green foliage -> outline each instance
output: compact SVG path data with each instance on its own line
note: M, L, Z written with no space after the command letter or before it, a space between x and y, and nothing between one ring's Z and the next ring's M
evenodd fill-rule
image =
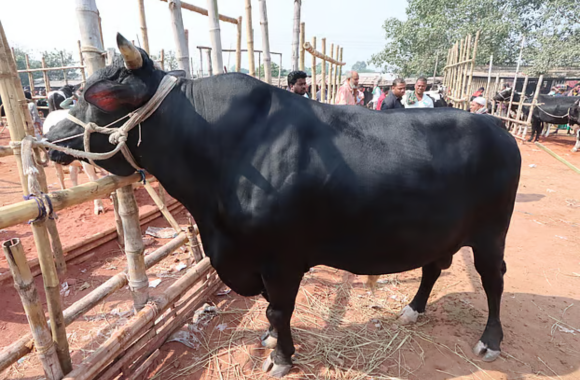
M358 72L359 73L372 73L375 71L367 68L367 63L363 61L358 61L354 64L353 64L351 69Z
M550 67L571 64L578 55L579 25L576 17L580 11L580 2L576 0L459 0L451 2L446 0L409 0L406 21L390 18L386 20L384 26L387 42L383 51L372 56L370 63L404 76L432 75L436 58L439 57L438 74L442 73L448 50L455 42L470 34L474 37L477 30L481 31L477 53L477 64L487 64L491 54L494 54L494 63L500 65L516 64L522 36L526 36L527 46L524 56L524 63L533 65L536 71L540 72Z

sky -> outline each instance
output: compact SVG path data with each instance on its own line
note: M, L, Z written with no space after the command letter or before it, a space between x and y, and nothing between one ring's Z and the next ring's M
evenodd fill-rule
M311 41L313 35L319 40L325 36L328 52L331 42L344 47L344 60L348 69L357 61L368 61L374 53L381 51L385 44L383 25L387 17L405 18L406 1L391 1L387 4L379 4L375 1L365 0L302 0L301 21L306 22L306 41ZM77 42L80 38L75 11L75 0L28 0L22 3L18 1L0 0L0 18L11 46L36 51L62 49L74 52L72 57L78 57ZM137 41L140 34L137 0L95 0L101 16L105 48L115 47L115 36L118 31L128 39ZM269 0L267 4L270 42L270 51L283 53L283 68L289 68L291 59L291 47L293 20L293 0ZM170 23L168 4L159 0L145 0L145 6L150 48L152 54L158 54L161 49L176 50ZM210 46L208 17L183 9L184 28L189 29L189 50L194 59L194 70L199 69L199 53L195 46ZM235 18L243 16L242 48L246 49L245 0L218 0L219 13ZM223 49L236 49L236 25L220 22ZM255 49L261 49L262 44L258 1L254 0L252 6ZM229 68L235 64L235 53L223 53L224 65ZM207 0L187 0L188 3L207 8ZM247 57L243 53L242 67L248 68ZM307 53L306 66L311 62ZM278 57L273 55L273 61L278 63ZM23 25L36 25L29 28Z

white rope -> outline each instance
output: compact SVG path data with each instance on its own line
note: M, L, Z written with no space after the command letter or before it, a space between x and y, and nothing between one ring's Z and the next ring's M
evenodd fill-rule
M563 116L559 116L553 115L547 112L537 105L536 107L542 112L551 117L556 118L569 118L570 109L568 109L568 112Z

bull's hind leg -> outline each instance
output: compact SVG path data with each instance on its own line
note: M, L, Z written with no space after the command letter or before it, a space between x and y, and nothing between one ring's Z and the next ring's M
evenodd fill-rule
M411 303L404 308L400 316L399 321L402 324L407 324L416 322L419 315L425 312L426 305L429 297L434 285L441 273L442 269L448 269L452 262L452 256L434 262L422 267L422 275L420 287Z
M488 301L488 320L483 335L474 348L475 355L483 355L483 361L493 361L501 354L500 345L503 338L503 332L500 320L500 306L503 289L503 277L506 271L506 265L503 259L504 253L504 243L499 243L490 239L490 241L480 245L473 246L475 267L481 277L482 282Z

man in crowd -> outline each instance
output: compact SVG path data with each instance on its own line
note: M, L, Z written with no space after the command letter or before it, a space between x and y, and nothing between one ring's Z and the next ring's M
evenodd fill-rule
M487 114L488 112L486 105L486 99L482 97L476 97L471 101L470 106L470 110L472 113L479 114Z
M416 82L414 91L407 91L403 98L402 102L405 108L434 108L434 104L433 99L426 95L425 93L427 85L427 79L424 77L419 77Z
M306 80L307 76L306 72L300 71L293 71L288 74L287 80L290 92L294 93L301 96L307 97L306 93L308 88Z
M401 78L396 78L393 82L391 89L389 93L383 101L380 109L381 111L391 109L405 108L401 102L402 97L405 95L406 85L405 81Z
M356 105L357 99L357 93L359 78L359 74L355 71L351 71L346 74L346 80L343 85L339 88L337 92L335 104L338 105Z

